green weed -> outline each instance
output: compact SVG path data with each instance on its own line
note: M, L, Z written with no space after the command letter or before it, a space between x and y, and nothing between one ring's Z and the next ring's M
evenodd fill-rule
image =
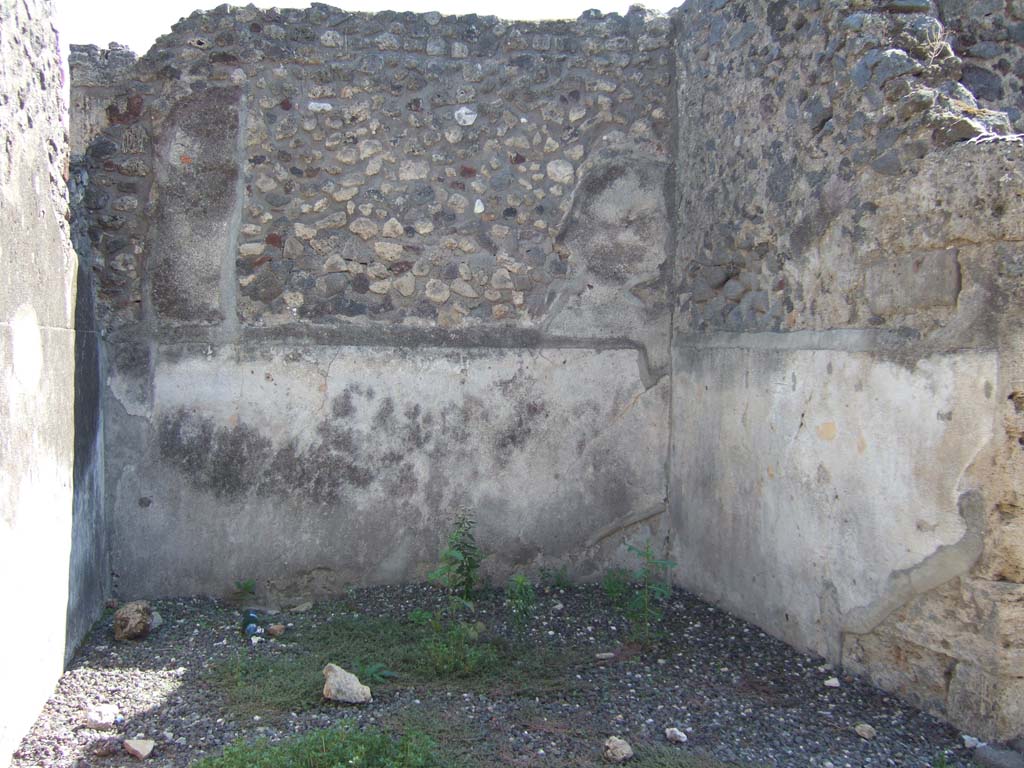
M473 677L496 668L499 661L498 653L494 646L486 642L479 642L480 628L464 622L456 622L439 633L436 633L421 644L423 659L434 676L445 679Z
M512 618L517 628L521 630L533 615L536 600L535 591L533 585L525 575L518 573L511 577L506 588L506 597L512 614Z
M634 573L633 593L626 608L626 616L630 619L633 639L642 644L648 644L655 637L655 626L664 615L659 604L670 596L671 592L668 582L670 571L677 565L671 560L657 558L649 540L642 549L631 545L627 548L640 559L640 566Z
M631 768L744 768L744 765L733 763L725 763L701 753L681 749L677 747L662 745L640 746L636 751L635 757L628 763ZM754 768L752 765L745 768Z
M224 691L229 708L236 713L246 716L271 712L287 712L307 709L319 703L323 686L322 666L318 668L306 658L251 656L245 653L240 653L213 666L210 674L212 683Z
M476 542L473 530L475 522L466 510L462 510L456 519L454 527L447 540L447 545L440 554L440 565L428 575L428 579L442 586L448 594L469 603L479 582L479 570L483 557L482 553Z
M422 609L413 609L408 615L409 622L415 625L424 626L431 626L437 618L438 614L435 612Z
M560 589L567 589L572 586L572 582L568 574L567 566L563 565L556 568L540 568L541 580L548 587Z
M390 670L382 663L378 662L374 662L364 663L358 659L353 662L351 672L356 675L363 684L372 685L379 685L398 677L397 673Z
M341 765L356 768L441 768L449 763L442 760L432 739L417 731L410 731L397 738L375 728L360 730L354 723L344 722L340 727L317 731L273 745L264 740L253 743L236 742L226 747L222 755L202 759L192 764L194 768L315 768L336 768Z
M320 704L323 685L322 668L329 663L335 663L352 672L361 659L374 658L388 670L397 669L395 660L415 653L416 646L427 634L426 630L390 619L342 617L315 625L297 626L288 636L290 641L287 649L268 654L264 651L241 651L233 657L213 666L211 673L213 683L224 691L230 709L245 715L304 710Z
M630 579L632 574L628 569L622 568L616 568L607 570L602 580L602 588L610 602L615 606L620 608L624 606L631 588Z
M497 686L514 691L541 691L569 686L577 656L558 649L513 646L496 638L487 637L483 625L446 621L439 615L421 611L425 623L373 617L338 617L315 626L298 626L288 634L288 645L268 653L267 648L247 649L211 667L210 682L223 692L229 710L242 715L270 715L308 709L322 704L323 667L330 662L356 673L361 660L373 659L378 671L390 672L374 688L443 686L447 680L458 679L465 690L488 690Z

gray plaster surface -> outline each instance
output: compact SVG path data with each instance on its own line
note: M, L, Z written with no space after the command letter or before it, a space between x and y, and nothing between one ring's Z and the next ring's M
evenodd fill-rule
M866 353L835 350L765 350L752 346L714 349L677 349L674 383L674 433L673 522L683 584L753 620L792 643L839 661L839 637L845 631L867 632L907 599L968 570L981 551L976 528L963 560L951 555L970 532L958 500L970 487L963 475L994 433L996 405L990 393L996 373L995 355L982 351L924 358L911 368ZM928 560L945 547L951 550L934 574Z
M593 576L622 552L622 541L664 528L667 379L648 389L638 377L637 351L337 348L276 346L223 347L198 356L162 347L156 368L152 410L134 418L143 440L141 452L131 444L108 458L116 468L114 563L120 593L141 596L230 592L236 579L256 579L259 594L275 601L302 600L306 595L336 592L348 583L389 583L422 579L433 565L455 513L466 507L476 518L487 572L502 580L514 570L566 565L577 576Z
M5 764L52 689L66 661L102 608L106 578L105 541L97 489L102 484L101 446L98 434L98 377L95 370L96 344L89 325L81 335L75 329L88 315L76 317L76 273L79 265L71 246L65 181L67 150L61 119L60 70L48 1L3 2L3 34L0 41L0 132L6 139L0 157L0 264L0 518L0 578L5 613L16 618L23 631L5 632L0 643L0 676L8 693L0 707L0 764Z

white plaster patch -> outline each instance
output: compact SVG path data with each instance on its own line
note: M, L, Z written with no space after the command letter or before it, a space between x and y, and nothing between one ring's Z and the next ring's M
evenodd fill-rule
M957 505L965 472L993 434L992 402L984 396L985 383L996 380L995 353L969 352L924 358L911 368L862 352L734 348L676 351L674 517L678 529L686 532L677 543L683 582L798 645L825 652L827 636L837 630L822 601L827 593L841 615L885 600L893 574L916 567L940 547L956 544L966 532Z
M11 322L13 369L14 381L23 393L36 391L40 381L43 365L42 339L34 308L29 304L23 304L18 308Z

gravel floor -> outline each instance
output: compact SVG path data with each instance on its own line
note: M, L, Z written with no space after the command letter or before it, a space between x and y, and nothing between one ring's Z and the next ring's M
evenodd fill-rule
M542 591L529 633L533 642L586 651L577 657L588 660L567 671L565 688L530 697L498 690L469 692L456 683L445 688L396 688L375 692L374 703L358 708L326 704L308 711L263 718L233 715L207 674L211 664L249 646L239 631L239 607L204 599L155 601L165 624L143 641L114 643L110 615L95 626L16 754L12 766L119 766L137 763L123 752L101 757L102 745L120 746L114 739L142 737L157 741L147 765L184 766L238 738L274 740L351 717L384 725L417 717L446 722L478 737L489 765L599 765L602 740L618 734L635 746L666 743L663 730L674 725L689 735L680 752L702 752L723 761L762 766L933 766L943 757L949 766L973 766L956 730L857 679L841 675L839 688L826 687L825 681L836 674L821 659L803 655L756 629L679 590L672 594L662 624L666 638L644 653L623 643L627 628L596 585ZM300 625L346 614L406 616L411 610L435 605L438 591L422 585L356 590L344 602L322 602L301 613L283 611L273 620ZM115 731L96 731L81 725L86 706L115 703L125 718ZM500 593L487 594L478 604L479 617L496 634L509 632ZM878 736L866 741L853 731L859 722L874 726ZM273 653L276 640L252 648L251 653ZM596 660L599 652L618 652L614 660Z

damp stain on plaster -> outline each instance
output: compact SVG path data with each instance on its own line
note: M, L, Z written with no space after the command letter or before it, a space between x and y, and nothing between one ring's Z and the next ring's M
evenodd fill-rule
M815 430L818 437L822 440L829 442L833 441L836 437L838 433L837 424L833 421L826 421L819 425Z
M236 500L254 494L260 497L298 497L316 505L337 505L359 493L382 492L392 499L408 499L426 491L436 506L458 490L438 475L449 462L468 462L471 456L484 457L484 466L504 467L518 455L532 450L550 416L548 404L540 397L518 399L518 386L509 399L488 405L473 396L437 408L376 393L372 389L350 384L325 405L326 416L311 428L311 434L296 435L278 444L234 414L223 424L190 408L176 408L158 419L156 442L161 458L187 478L190 485L226 500Z

